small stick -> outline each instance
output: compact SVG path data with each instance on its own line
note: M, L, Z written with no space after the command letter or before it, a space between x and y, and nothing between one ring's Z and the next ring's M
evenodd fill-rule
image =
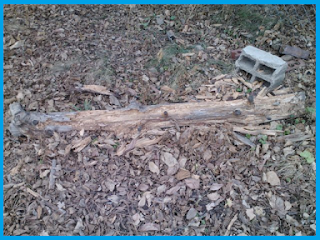
M49 189L54 189L55 183L55 176L54 176L56 169L56 161L54 158L52 161L52 166L50 170L49 183Z

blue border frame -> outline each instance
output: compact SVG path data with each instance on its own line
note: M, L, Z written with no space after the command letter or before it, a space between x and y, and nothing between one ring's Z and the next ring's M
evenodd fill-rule
M123 0L117 1L112 0L110 1L99 1L94 0L90 2L81 0L75 1L71 0L63 1L50 1L46 2L33 0L33 1L3 1L0 11L1 17L1 34L3 38L3 5L6 4L83 4L87 3L92 4L129 4L133 3L138 4L266 4L255 0L251 0L243 1L239 2L234 0L218 1L200 0L196 2L191 0L178 0L173 1L163 0L159 1L159 0L152 1L148 0L132 1L127 1ZM267 4L316 4L316 22L318 23L319 21L317 5L317 1L307 1L303 2L295 0L287 0L283 1L271 1ZM1 118L3 123L3 45L1 45L1 55L2 53L1 62L2 69L1 74L1 113ZM1 171L3 176L3 125L1 127L0 135L2 144L0 145L1 151ZM3 203L3 178L2 176L1 181L1 200ZM318 72L319 68L319 63L316 62L316 80L320 76ZM316 134L316 159L320 155L317 148L318 137ZM3 218L4 217L0 218L1 230L1 236L3 236ZM320 42L317 36L316 39L316 46L319 46ZM316 93L320 92L318 84L316 84ZM316 132L320 131L316 120ZM319 184L318 178L316 181L316 188L318 189ZM316 23L316 34L319 30L319 26ZM318 191L316 193L316 198L320 197ZM316 99L316 103L318 106L320 100ZM316 218L320 217L318 211L316 214ZM1 214L3 217L3 208L1 208ZM318 119L318 110L315 118ZM291 236L287 236L284 238L291 238ZM316 164L318 169L319 165L320 164ZM311 236L307 238L316 237ZM5 238L9 238L6 235ZM316 208L318 205L316 203ZM26 238L30 238L29 236ZM265 236L261 236L264 238ZM36 237L39 238L39 236Z

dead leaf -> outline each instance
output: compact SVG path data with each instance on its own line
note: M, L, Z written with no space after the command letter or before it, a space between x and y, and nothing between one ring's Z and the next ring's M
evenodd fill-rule
M219 190L222 186L223 188L223 184L213 183L210 188L210 190L215 191Z
M75 227L73 231L75 232L73 233L80 233L84 228L84 226L82 220L79 218Z
M150 171L159 175L160 171L158 166L154 163L153 162L149 162L149 169Z
M174 187L173 187L170 189L166 191L167 196L168 195L172 195L178 192L181 187L182 186L178 186L178 185Z
M173 167L173 166L178 164L178 160L177 162L176 158L174 158L172 154L167 152L164 152L161 156L161 160L169 167Z
M139 230L143 232L150 231L160 231L160 227L159 224L150 223L146 223L142 225Z
M203 155L203 159L206 161L210 160L212 156L212 154L211 150L207 149L204 153Z
M254 213L258 216L265 216L266 212L265 211L262 207L258 206L257 206L255 207L254 208Z
M163 49L162 48L158 51L157 55L157 59L159 63L162 59L163 57Z
M113 180L109 179L106 181L105 180L105 185L111 193L112 192L113 192L115 188L116 184Z
M157 189L157 195L159 195L164 192L166 191L166 185L160 185Z
M22 159L21 159L16 167L12 168L10 172L11 175L15 175L20 172L21 169L24 164L24 160Z
M180 168L178 172L175 176L177 179L178 180L182 180L186 178L189 178L191 175L189 171L183 168Z
M79 141L71 147L76 150L73 151L76 152L76 153L82 151L91 141L91 136L88 136L88 137L84 139Z
M217 204L214 202L210 203L206 205L206 210L209 211L211 210L218 205L219 204Z
M65 191L66 189L62 187L64 186L60 185L62 184L56 183L57 190L60 191Z
M190 208L186 216L187 220L189 220L195 217L196 217L196 216L198 212L196 209L192 208Z
M137 213L133 215L132 218L134 222L133 224L136 226L138 226L140 222L140 215L141 214Z
M22 47L24 44L24 40L19 41L15 42L12 46L9 47L10 50Z
M109 96L111 106L112 105L121 106L121 105L118 99L117 99L113 94Z
M269 196L269 203L272 208L277 211L277 212L280 217L284 217L286 213L284 202L282 198L272 194L270 198Z
M229 198L226 200L226 204L224 204L230 208L231 208L233 204L233 200L232 202L231 198Z
M280 180L277 175L274 171L270 171L266 173L266 180L269 184L273 186L277 186L280 185Z
M217 192L209 194L206 196L210 199L208 200L215 201L220 197L220 193L219 195Z
M185 179L185 183L189 188L194 189L199 189L200 187L200 181L199 179L187 178L189 179Z
M291 209L292 208L292 204L290 202L286 201L284 202L285 206L285 210L287 211Z
M42 232L38 235L41 236L49 236L48 232L44 230L42 230Z
M251 220L255 218L256 216L254 213L254 209L252 208L248 209L246 209L246 214L249 218Z
M37 217L39 220L42 214L42 208L43 207L39 206L37 208Z
M145 206L146 202L146 198L145 195L142 195L142 196L138 203L138 206L141 207Z
M167 175L170 176L175 174L179 169L179 164L176 164L176 165L168 167L167 171Z
M175 94L175 90L166 85L165 85L161 87L161 91L168 92L174 94Z

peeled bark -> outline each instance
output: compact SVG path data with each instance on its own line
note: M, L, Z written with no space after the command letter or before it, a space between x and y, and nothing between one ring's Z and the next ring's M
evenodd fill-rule
M214 101L200 102L180 103L145 106L134 104L129 105L127 108L116 110L100 110L76 112L58 112L47 114L36 112L26 112L19 103L14 103L9 106L13 117L10 126L10 130L13 136L28 135L36 135L40 132L45 132L49 133L54 131L63 132L74 130L95 130L112 131L116 133L133 133L138 131L175 126L196 125L210 123L222 123L226 122L247 125L256 125L276 120L285 119L293 116L297 117L305 112L305 92L298 93L274 96L270 97L259 97L254 100L254 103L249 103L247 99L228 101Z

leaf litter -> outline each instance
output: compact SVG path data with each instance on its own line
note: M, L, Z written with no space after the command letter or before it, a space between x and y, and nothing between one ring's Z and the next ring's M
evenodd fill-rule
M300 67L288 72L284 85L277 90L277 94L302 90L307 92L308 110L304 118L284 120L248 129L223 123L176 127L150 130L138 129L134 137L125 132L117 136L111 132L95 131L75 131L36 138L13 138L8 131L4 130L4 217L4 235L34 235L38 236L87 235L188 235L193 236L240 235L315 235L315 113L315 74L315 29L303 28L292 34L282 22L276 23L267 30L263 24L251 34L245 25L237 25L236 9L231 6L185 5L132 5L4 5L4 129L8 128L10 117L9 104L18 100L27 110L46 112L63 112L93 110L110 110L133 106L134 101L144 105L164 103L243 99L249 91L261 91L263 83L249 83L243 77L233 74L234 64L230 56L230 50L242 48L252 43L250 38L254 38L258 47L277 55L276 43L280 41L286 44L297 45L303 49L309 43L310 56ZM237 6L244 14L247 7L263 16L270 12L270 6ZM277 129L278 125L284 126L282 130ZM254 16L246 12L249 18Z

